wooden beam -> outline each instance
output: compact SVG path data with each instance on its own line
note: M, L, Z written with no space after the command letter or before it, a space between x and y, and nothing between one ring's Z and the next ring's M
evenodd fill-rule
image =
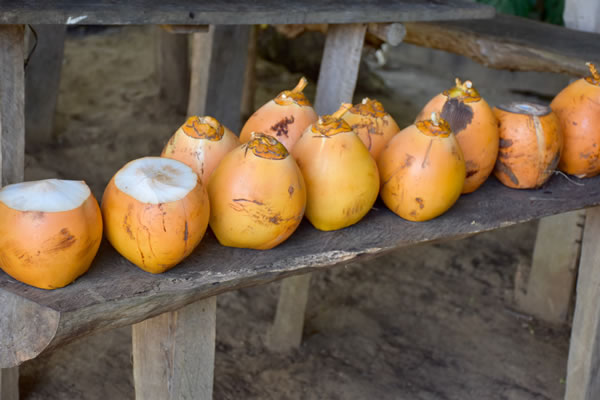
M568 318L575 281L585 217L585 211L576 211L541 219L539 223L533 255L531 269L528 275L525 292L517 289L515 295L518 307L525 312L549 322L558 323L565 323Z
M174 34L162 29L156 29L156 67L160 90L160 96L179 113L186 115L189 96L190 84L190 73L188 43L188 35L184 34Z
M208 32L209 25L158 25L161 29L172 34L186 34L204 32Z
M19 375L18 366L13 368L5 369L0 369L0 400L19 400L19 389L18 385Z
M400 44L403 40L406 35L406 30L403 24L397 23L370 23L367 28L368 32L376 37L382 41L389 44L391 46L396 46Z
M184 307L177 311L165 313L132 326L134 380L136 400L164 400L189 399L208 400L212 399L216 329L216 297L212 297Z
M26 67L25 80L25 128L27 140L27 148L31 151L37 150L44 145L53 141L53 125L59 89L63 59L66 25L35 25L30 28L36 32L37 38L30 34L30 48L35 47Z
M252 115L255 110L254 98L256 93L256 72L257 50L258 27L254 26L251 28L249 40L247 60L244 75L244 84L242 92L241 111L241 117L244 122Z
M351 24L347 25L329 25L325 45L317 87L315 106L316 111L319 115L330 114L337 110L342 102L351 102L356 84L366 29L366 24ZM299 346L301 341L310 280L310 275L304 277L288 278L282 282L278 305L274 323L271 329L268 342L271 348L278 351L286 351Z
M248 57L248 48L251 27L246 25L222 26L211 25L208 33L199 33L193 34L191 84L188 115L211 115L237 134L241 128L241 107L244 84L245 69Z
M598 243L600 236L600 207L587 210L582 246L582 250L577 287L576 305L569 351L565 399L572 400L596 400L600 391L600 249Z

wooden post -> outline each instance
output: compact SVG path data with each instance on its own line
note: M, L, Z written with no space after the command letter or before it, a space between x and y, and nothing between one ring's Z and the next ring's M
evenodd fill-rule
M188 115L211 115L237 134L241 128L241 106L245 72L248 55L248 48L251 26L243 25L211 25L207 33L193 33L190 92L190 98L188 108Z
M63 59L66 25L33 25L32 29L37 33L37 43L27 65L25 77L25 88L26 92L25 113L26 117L25 126L28 150L34 150L47 143L52 142L53 124L58 96ZM30 42L36 41L32 34ZM33 48L34 44L31 42L28 47Z
M346 24L344 25L329 25L319 76L315 104L316 111L319 115L330 114L337 110L342 102L351 102L356 84L366 29L366 24ZM310 274L302 276L287 278L282 281L281 290L274 323L269 334L268 346L273 350L286 351L298 347L301 341L305 311L309 290Z
M216 329L216 297L212 297L184 307L178 311L165 313L132 326L134 380L136 400L163 400L190 399L207 400L212 399Z
M160 96L170 105L174 107L176 111L186 115L189 96L190 84L190 73L188 43L188 34L182 33L173 33L161 28L156 28L156 66L160 89Z
M256 71L257 49L257 40L258 34L257 27L255 26L251 29L250 33L246 66L244 77L244 85L242 93L241 110L241 115L244 123L253 113L255 111L254 100L256 89Z
M572 400L597 400L600 393L600 247L598 243L600 236L600 207L587 210L587 214L582 245L582 250L577 287L576 305L569 352L565 399Z
M24 26L0 25L0 186L21 181L23 180L24 168L24 143L25 139L24 118ZM18 400L19 394L18 382L19 376L18 367L6 369L0 369L0 400Z

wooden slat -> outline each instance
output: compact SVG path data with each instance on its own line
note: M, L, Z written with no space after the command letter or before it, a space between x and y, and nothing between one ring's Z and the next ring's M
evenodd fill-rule
M177 267L163 274L155 275L146 273L124 259L104 242L89 272L67 287L51 291L32 288L16 281L0 271L0 304L16 298L14 314L0 306L0 368L12 367L34 357L40 353L81 336L110 328L129 325L208 297L239 288L263 284L286 277L340 264L361 257L370 257L397 248L428 242L459 239L470 235L580 208L600 205L600 177L577 181L584 186L578 186L557 175L541 190L512 190L504 187L493 178L475 192L461 198L453 208L439 218L423 223L406 222L390 212L380 203L358 224L339 231L319 232L304 221L290 239L270 251L257 251L223 247L218 244L213 234L209 232L195 251ZM17 317L26 304L31 304L31 314L41 316L22 320Z
M58 95L63 60L64 44L66 32L66 26L62 25L32 25L37 35L37 44L29 60L25 76L26 80L25 85L26 94L25 113L26 117L25 124L28 150L38 150L42 145L52 142L53 125ZM30 42L36 42L32 34Z
M19 374L18 367L13 367L15 368L0 369L0 400L19 400L19 389L18 384Z
M529 71L542 71L571 74L578 77L589 74L585 61L600 62L600 40L597 34L582 32L518 17L503 15L499 15L489 21L447 21L443 23L425 23L417 22L404 24L407 31L404 42L435 48L467 56L489 67L503 69Z
M565 399L572 400L596 400L600 391L600 257L600 247L598 243L600 236L600 206L587 211L579 270L575 313L572 330L568 361L567 382Z
M187 110L190 86L190 71L188 45L188 35L170 33L163 29L156 29L156 60L157 76L159 81L160 95L167 103L175 108L178 113L185 114Z
M37 1L7 0L0 2L0 24L34 24L38 23L59 24L170 24L174 25L219 24L251 24L274 23L280 24L311 23L395 22L399 21L480 18L489 18L495 14L492 7L463 0L348 0L258 0L254 1L236 0L223 1L219 0L175 0L166 2L161 0L136 0L124 2L116 2L112 0L67 0Z
M139 323L132 326L134 381L137 400L166 400L187 399L212 400L216 328L216 296L194 303L173 312L167 312Z

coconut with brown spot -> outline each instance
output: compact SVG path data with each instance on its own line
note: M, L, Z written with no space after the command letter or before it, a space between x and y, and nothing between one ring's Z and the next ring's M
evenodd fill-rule
M467 170L463 193L469 193L475 191L488 177L493 171L498 152L499 134L496 120L492 110L488 104L480 95L470 81L462 82L456 77L456 86L434 97L417 116L416 122L427 118L434 112L439 113L441 118L448 122L462 150L465 160Z
M302 77L296 87L292 91L287 90L280 93L277 97L260 107L247 121L241 131L240 136L240 140L243 144L249 141L253 132L260 132L274 137L285 146L288 151L292 150L294 145L306 127L316 121L318 117L307 98L302 92L307 84L306 78Z
M499 153L494 171L495 176L506 186L519 189L536 188L544 184L555 171L559 161L563 144L563 140L559 120L548 106L525 102L514 102L509 104L499 106L494 108L495 115L498 120L500 137L499 148Z
M101 213L97 202L85 182L51 179L10 185L0 189L0 266L7 274L20 281L32 286L43 289L54 289L66 286L88 270L97 252L101 242L103 229Z
M392 138L377 160L381 179L381 196L387 207L402 218L412 221L425 221L436 217L447 211L459 198L465 181L466 171L464 158L460 147L447 122L432 112L431 119L420 121L402 130Z
M373 206L379 192L379 180L377 166L366 147L347 122L339 118L352 105L344 103L337 112L329 116L323 116L314 124L307 128L296 144L292 153L298 164L306 181L307 189L307 202L306 215L310 222L318 229L325 231L337 230L354 224L361 220Z
M302 219L306 204L306 190L303 177L295 161L284 146L273 137L262 133L253 133L251 140L235 149L226 155L216 169L210 179L208 189L211 205L210 226L220 243L226 246L264 250L272 248L283 242L295 231Z
M342 115L342 119L348 123L357 134L369 151L375 160L379 155L387 143L400 129L392 117L384 110L383 105L378 101L367 98L363 98L362 102L350 108Z
M203 183L206 185L211 174L220 161L227 153L240 144L238 137L226 127L213 117L207 116L202 117L192 116L175 132L163 150L161 156L177 160L182 162L192 168L200 177Z
M565 88L555 97L550 106L557 116L560 122L564 138L564 147L558 167L562 171L582 178L596 176L600 171L600 74L592 63L586 63L590 70L591 75L573 82Z
M200 242L206 232L210 211L208 196L205 188L197 174L188 166L176 160L158 157L144 157L130 162L120 169L111 180L105 190L102 201L102 211L104 219L106 237L116 250L127 259L145 271L152 273L161 273L175 266L191 253Z

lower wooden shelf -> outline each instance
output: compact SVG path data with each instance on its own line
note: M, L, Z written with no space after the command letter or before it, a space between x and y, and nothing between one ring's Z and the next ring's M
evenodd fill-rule
M231 290L270 282L281 278L343 263L356 258L374 256L393 249L429 242L456 239L572 210L600 205L600 177L582 180L554 176L545 186L537 190L515 190L504 187L493 177L474 193L462 196L450 211L437 219L422 223L408 222L393 214L380 201L359 224L339 231L319 232L305 220L291 238L273 250L263 251L230 248L220 246L210 231L193 254L172 270L160 275L146 273L124 259L107 242L103 244L89 272L72 284L62 289L48 291L26 286L0 271L0 368L16 366L48 350L84 335L111 328L133 324L165 312L176 310L187 304Z

